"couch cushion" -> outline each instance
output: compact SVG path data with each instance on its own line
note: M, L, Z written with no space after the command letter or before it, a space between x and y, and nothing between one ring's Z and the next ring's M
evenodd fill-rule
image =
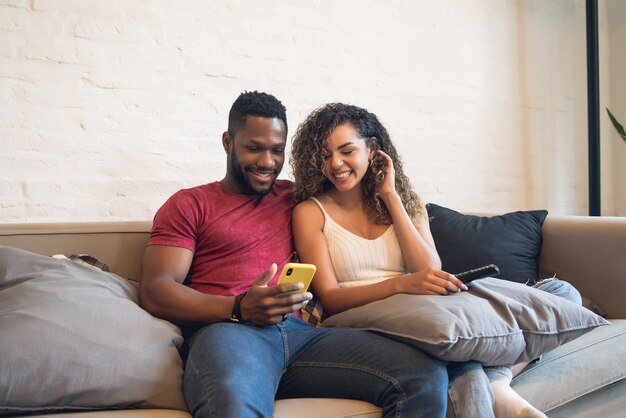
M28 415L29 418L192 418L191 414L187 411L168 409L125 409L123 410L110 410L100 411L80 412L62 413L58 413L38 415Z
M596 329L577 339L562 346L543 356L541 360L531 365L513 380L512 387L533 405L545 412L552 411L558 416L566 417L579 416L594 416L617 417L626 412L626 396L614 397L602 399L605 392L618 392L626 395L626 324L626 320L613 320L611 325ZM602 398L601 402L595 401Z
M445 296L413 295L400 294L334 315L324 321L323 326L343 326L378 332L406 342L436 357L450 361L476 360L486 365L510 365L535 359L544 353L591 330L595 327L608 324L606 320L583 307L559 297L525 285L491 278L473 281L468 286L470 290Z
M357 400L324 398L295 398L293 399L281 399L276 401L273 418L320 418L324 417L341 418L382 418L382 409L367 402Z
M170 323L153 317L137 305L137 289L127 281L115 275L69 261L43 256L9 247L0 247L0 369L0 413L11 414L19 412L94 409L117 407L146 407L186 409L182 391L182 364L178 351L182 341L180 330Z
M542 242L542 225L547 215L546 210L521 211L490 217L466 215L438 205L431 203L426 206L431 219L430 226L437 249L442 261L442 269L453 274L494 263L501 269L498 278L524 283L538 279L538 263Z

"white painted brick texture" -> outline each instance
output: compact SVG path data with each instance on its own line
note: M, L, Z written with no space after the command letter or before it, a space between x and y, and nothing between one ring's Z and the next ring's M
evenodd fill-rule
M221 179L226 167L220 139L231 103L243 90L261 90L275 94L287 106L291 137L298 123L314 108L329 101L343 101L363 106L379 115L397 144L415 188L425 199L465 211L493 212L546 207L553 213L586 214L586 98L584 64L584 8L581 2L463 0L376 0L192 1L0 0L0 222L149 220L165 199L178 189ZM286 164L283 177L291 176Z

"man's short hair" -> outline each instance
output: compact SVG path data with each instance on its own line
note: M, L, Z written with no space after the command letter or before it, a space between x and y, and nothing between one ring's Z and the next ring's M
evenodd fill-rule
M235 101L230 109L228 123L228 132L233 138L237 131L245 125L247 115L258 116L269 118L277 118L283 121L286 131L287 129L286 108L277 98L272 95L266 93L255 91L241 93Z

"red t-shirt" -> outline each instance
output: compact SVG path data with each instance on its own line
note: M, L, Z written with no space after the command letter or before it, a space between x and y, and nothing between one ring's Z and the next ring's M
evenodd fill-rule
M185 248L193 252L194 256L185 284L204 293L219 295L236 295L248 290L255 280L274 263L278 264L278 273L270 280L269 285L275 284L284 264L290 261L294 252L291 219L293 205L291 198L292 182L285 180L277 180L270 193L262 196L254 195L236 195L225 192L219 182L215 182L177 192L156 212L148 245L165 245Z

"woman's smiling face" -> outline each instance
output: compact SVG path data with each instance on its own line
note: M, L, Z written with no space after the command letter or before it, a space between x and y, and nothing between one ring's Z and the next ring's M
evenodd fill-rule
M368 168L369 162L373 155L373 151L369 148L365 139L361 137L356 129L349 122L336 127L328 137L324 157L324 165L323 170L324 174L333 184L338 191L343 191L350 190L360 183Z

